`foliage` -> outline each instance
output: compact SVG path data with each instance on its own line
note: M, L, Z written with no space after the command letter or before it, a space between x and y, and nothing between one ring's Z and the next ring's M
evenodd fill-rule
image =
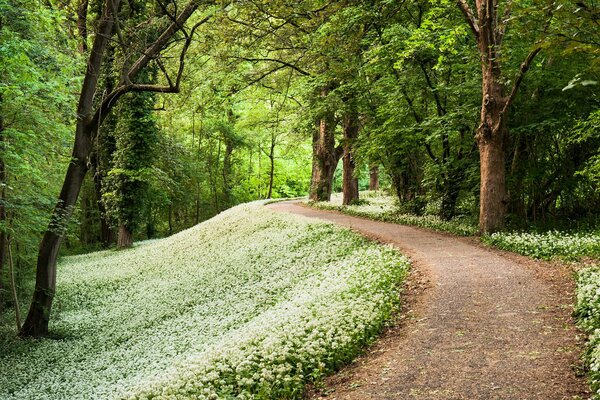
M403 213L399 210L393 198L389 196L381 195L369 196L369 193L361 192L361 197L366 197L360 204L344 206L340 204L324 202L308 202L310 206L320 209L337 211L351 215L380 221L421 227L439 231L447 232L462 236L471 236L477 233L477 227L470 219L462 217L457 217L449 221L444 220L435 215L418 215Z
M115 132L110 132L115 138L115 148L111 167L104 182L102 200L105 204L107 217L116 226L121 225L132 231L138 227L147 215L149 185L152 178L154 161L156 157L156 146L159 134L152 111L155 101L155 96L151 93L129 93L114 112L116 120ZM150 76L146 80L150 83L154 79Z
M70 89L79 82L75 75L82 66L81 58L74 50L72 41L62 27L67 21L63 11L47 7L46 3L35 0L0 0L0 137L0 162L6 167L6 178L0 184L2 195L0 201L6 210L7 218L0 222L0 229L10 237L19 281L25 286L25 278L30 275L40 237L39 233L45 229L60 186L63 172L69 160L71 127L75 118L74 109L76 94ZM3 269L0 265L0 309L2 309L2 295Z
M195 227L165 239L143 242L129 250L101 252L64 258L59 268L56 316L51 323L54 339L24 341L11 338L12 325L8 314L3 314L0 332L0 362L4 369L0 379L0 397L7 399L111 398L116 397L147 398L300 398L304 382L317 380L353 357L363 345L371 340L398 304L398 287L407 271L408 261L393 249L369 242L353 232L302 217L275 213L256 203L236 207Z
M482 237L482 241L486 244L505 250L514 252L534 258L547 259L559 258L569 260L576 260L586 257L600 258L600 235L596 232L571 232L549 231L544 233L528 232L501 232L488 235Z
M578 325L584 330L590 334L587 345L587 349L584 355L584 359L589 369L589 381L594 394L595 399L600 398L600 269L597 265L582 270L577 273L577 296L575 308L575 315L578 320Z

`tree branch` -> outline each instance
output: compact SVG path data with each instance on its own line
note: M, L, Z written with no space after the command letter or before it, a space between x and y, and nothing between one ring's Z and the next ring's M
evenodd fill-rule
M466 0L457 0L457 4L474 34L477 39L479 36L479 30L477 20L474 15L471 9Z
M274 62L279 63L285 66L295 70L301 74L305 76L311 76L310 72L305 71L299 67L295 65L285 61L277 59L267 58L252 58L240 57L240 59L251 62L261 62L259 61Z
M516 96L517 92L526 73L529 69L532 61L541 50L541 47L537 47L531 51L521 65L512 88L509 96L501 112L504 114L508 109Z
M204 0L191 0L181 12L175 20L165 30L156 41L149 46L130 68L127 74L124 84L129 83L126 81L132 81L139 71L148 65L149 62L160 53L171 38L189 18ZM198 26L208 21L212 17L211 13L197 24Z

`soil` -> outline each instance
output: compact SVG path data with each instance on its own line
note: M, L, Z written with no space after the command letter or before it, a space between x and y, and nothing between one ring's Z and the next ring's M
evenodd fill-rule
M485 247L473 238L461 238L413 227L375 221L307 207L298 202L283 202L269 205L275 211L288 212L330 221L352 229L372 239L391 244L410 257L413 267L402 296L404 306L396 321L366 353L348 366L326 380L322 387L310 389L306 398L335 400L406 399L583 399L591 396L579 361L585 336L576 329L572 318L574 287L571 268L567 265L542 262Z

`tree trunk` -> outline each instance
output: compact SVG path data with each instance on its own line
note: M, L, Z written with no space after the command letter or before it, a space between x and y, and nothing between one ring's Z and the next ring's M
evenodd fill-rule
M231 179L232 167L231 158L234 148L233 142L230 138L226 137L224 138L225 144L225 151L223 161L223 168L222 172L223 182L223 192L224 196L225 208L230 208L233 204L232 192Z
M6 197L6 189L7 179L5 162L3 157L0 157L0 185L2 185L0 192L0 223L3 227L0 231L0 312L3 310L5 302L4 295L5 290L4 283L4 270L7 246L7 217L5 205ZM4 154L6 148L4 130L3 117L0 115L0 154Z
M49 225L41 241L38 253L35 288L29 312L19 334L23 336L39 337L47 335L51 308L56 288L56 266L59 249L66 230L67 224L71 216L88 169L87 162L91 152L93 138L97 132L97 124L92 123L94 101L101 64L114 21L112 13L113 7L118 9L119 1L106 0L103 12L90 54L78 104L77 112L78 118L72 155L58 200L53 212Z
M99 214L100 228L100 240L103 248L108 248L113 244L115 234L114 230L110 225L106 217L106 208L102 199L102 178L99 172L97 170L94 176L94 181L97 204Z
M73 152L72 160L69 165L61 191L47 230L44 234L39 249L36 273L36 283L30 309L20 333L21 336L39 337L47 335L48 326L52 303L56 288L56 264L60 245L66 232L67 224L71 216L87 171L86 159L90 152L90 143L85 139L87 134L83 134L83 127L80 121Z
M369 190L374 191L380 190L379 189L379 166L377 165L373 165L370 167L369 174Z
M275 156L274 155L275 146L275 142L276 141L272 140L270 148L269 157L270 162L269 181L269 185L267 197L267 198L271 200L274 181L274 169L275 171L274 160Z
M358 137L359 129L358 119L356 115L351 113L344 117L343 136L344 136L343 151L343 204L348 205L359 199L359 194L358 179L355 173L355 164L352 151L355 139Z
M522 63L513 83L508 97L504 97L504 86L502 82L508 81L501 75L500 56L502 41L510 19L510 5L505 5L503 18L499 17L498 2L491 0L477 0L475 14L466 0L458 0L457 4L464 16L475 37L480 55L482 72L482 97L481 118L476 137L480 154L481 181L480 200L480 233L492 233L503 228L508 201L506 190L504 157L505 159L505 146L508 136L507 124L509 108L517 93L521 83L533 60L541 50L539 44L530 52Z
M506 123L506 117L502 112L507 100L503 94L503 86L500 82L499 73L495 66L483 65L483 74L482 87L483 91L481 113L481 122L476 135L480 156L480 214L479 225L480 233L491 233L501 230L504 226L504 221L508 202L506 189L505 174L505 144L508 134Z
M117 248L122 249L130 247L133 245L133 234L129 228L124 224L121 224L119 227L117 244Z
M318 128L313 132L313 147L312 168L311 187L310 185L309 199L313 201L329 201L331 197L334 173L343 149L335 147L335 121L333 113L329 113L321 119L318 124Z

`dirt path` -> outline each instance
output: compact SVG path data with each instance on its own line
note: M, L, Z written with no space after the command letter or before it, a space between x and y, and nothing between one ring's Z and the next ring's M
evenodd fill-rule
M572 309L572 282L567 271L484 248L473 241L400 225L373 221L332 212L311 209L294 202L269 204L271 209L332 221L384 242L394 244L411 257L416 273L407 297L409 301L402 314L404 321L383 335L382 339L351 365L328 380L324 390L310 394L309 398L348 399L567 399L588 398L585 378L577 377L574 371L581 349L570 316ZM413 288L425 286L422 291Z

